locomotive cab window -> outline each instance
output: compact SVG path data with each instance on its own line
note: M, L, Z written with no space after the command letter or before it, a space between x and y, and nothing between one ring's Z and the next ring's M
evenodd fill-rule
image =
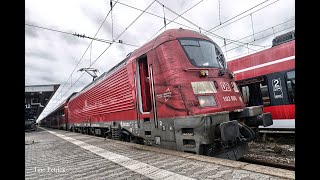
M286 73L287 85L288 95L290 103L295 103L295 71L290 71Z
M205 67L217 68L221 68L225 69L226 68L226 64L225 59L220 48L215 44L212 42L204 40L196 39L180 39L179 41L190 61L194 66L202 68Z

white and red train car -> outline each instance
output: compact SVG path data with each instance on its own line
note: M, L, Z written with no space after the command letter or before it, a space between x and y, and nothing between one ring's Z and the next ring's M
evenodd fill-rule
M248 142L256 138L256 130L259 125L270 126L272 122L270 113L263 113L263 107L259 106L245 107L232 75L226 67L226 61L219 46L208 37L197 32L179 28L168 30L128 55L124 60L107 72L102 75L79 92L70 98L67 105L68 111L68 130L94 135L106 137L187 152L231 159L239 159L248 151Z
M228 67L235 75L235 79L242 93L244 101L248 106L257 105L264 105L264 112L270 112L272 115L273 125L266 127L262 127L264 132L269 132L266 130L276 130L279 132L294 132L295 128L295 30L273 38L273 45L271 48L245 56L228 62Z

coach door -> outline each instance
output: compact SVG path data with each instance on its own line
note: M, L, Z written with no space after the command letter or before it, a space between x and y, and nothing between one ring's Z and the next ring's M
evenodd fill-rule
M270 94L271 100L273 106L278 105L283 105L291 103L289 102L287 90L285 78L285 73L283 72L279 72L281 73L275 73L267 75L268 81L268 85L270 90Z
M151 124L155 126L157 129L157 124L155 106L155 102L153 101L154 97L154 88L153 73L152 64L149 65L147 55L143 55L137 59L136 80L137 78L137 99L138 119L144 122L141 123L144 124L144 129L148 129L150 130L150 136L151 134ZM146 132L146 135L149 134L149 132ZM138 123L140 126L139 122Z

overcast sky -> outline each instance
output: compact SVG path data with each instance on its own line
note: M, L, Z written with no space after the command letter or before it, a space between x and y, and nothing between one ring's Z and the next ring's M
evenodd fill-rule
M178 24L172 22L166 26L166 29L177 28L193 29L198 30L201 26L201 32L206 34L215 41L218 45L223 46L224 42L222 38L217 38L212 34L216 34L226 39L227 47L222 47L223 51L230 50L224 53L228 61L250 53L270 47L272 40L275 36L295 29L295 0L220 0L220 12L219 8L219 0L157 0L167 7L180 14L196 4L196 6L182 16L190 21L189 22L181 18L175 20ZM39 119L49 112L72 93L80 90L86 85L92 81L92 77L85 73L78 82L71 86L84 72L76 72L81 68L89 67L91 63L95 62L91 67L99 70L98 76L108 70L125 58L127 54L138 48L118 43L112 44L99 59L97 59L110 44L93 41L91 54L89 48L73 74L71 79L67 80L71 73L75 68L91 41L92 40L61 33L25 26L25 85L62 84L49 103ZM93 38L110 9L110 0L26 0L25 13L25 23L70 33L84 34ZM150 40L164 25L163 17L165 13L167 23L178 16L155 1L151 0L119 0L112 10L113 26L113 31L110 13L96 37L100 39L111 40L119 36L131 22L140 15L142 12L126 6L124 4L143 10L152 4L147 11L161 17L156 17L145 13L117 39L126 43L141 46ZM238 40L245 43L250 42L248 50L247 45L238 47L242 43L231 40ZM260 5L239 16L234 17L259 4ZM204 32L216 26L209 34ZM166 30L163 28L157 35ZM255 35L251 34L263 31Z

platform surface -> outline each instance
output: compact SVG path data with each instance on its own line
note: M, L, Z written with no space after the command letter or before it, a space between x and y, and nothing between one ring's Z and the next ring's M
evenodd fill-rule
M257 179L262 180L291 179L295 178L294 171L280 169L262 166L210 157L163 149L147 146L96 137L82 134L47 128L36 131L25 133L25 179L108 179L112 180L139 179L162 179L171 180L212 179L233 179L244 180Z

